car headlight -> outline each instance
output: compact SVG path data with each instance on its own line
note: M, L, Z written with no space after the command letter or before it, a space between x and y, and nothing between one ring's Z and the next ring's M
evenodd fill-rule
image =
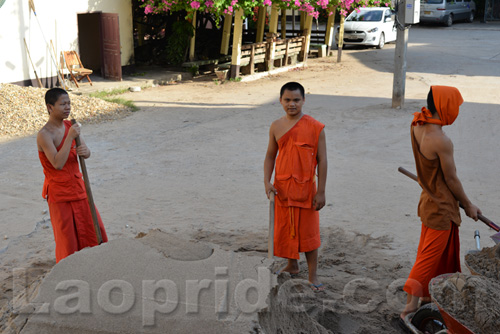
M378 31L378 28L376 27L370 30L367 31L370 33L374 33Z

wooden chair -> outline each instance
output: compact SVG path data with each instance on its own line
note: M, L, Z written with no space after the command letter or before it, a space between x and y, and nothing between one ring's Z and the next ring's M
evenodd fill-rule
M91 86L92 82L89 76L93 71L90 69L85 69L76 51L62 51L63 55L66 66L72 79L75 83L77 87L79 87L78 82L79 82L86 77Z

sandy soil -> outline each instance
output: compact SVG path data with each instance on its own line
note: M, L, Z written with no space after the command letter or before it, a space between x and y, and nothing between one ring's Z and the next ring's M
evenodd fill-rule
M264 255L267 247L268 202L263 189L262 166L271 122L283 114L278 100L279 88L287 81L301 81L307 89L305 112L326 124L329 170L327 186L327 204L320 214L323 244L320 250L319 276L326 286L326 292L318 293L307 311L326 328L335 333L396 333L390 322L404 306L400 288L415 258L421 224L415 212L420 192L418 184L396 171L400 165L414 172L409 133L411 114L422 107L430 84L455 85L462 92L465 102L455 124L445 130L454 142L458 173L470 198L493 220L500 215L499 198L500 180L497 176L498 138L499 129L498 96L500 88L496 66L473 76L456 69L463 62L473 62L478 68L485 59L472 55L466 59L461 55L447 67L442 64L408 70L405 107L399 110L391 109L394 45L389 45L383 50L370 49L345 51L342 64L336 64L333 58L308 60L308 69L293 71L251 82L229 82L217 84L210 79L186 82L125 94L125 98L134 100L141 110L122 120L84 127L82 131L93 153L87 164L95 200L103 218L110 238L132 237L155 228L171 233L216 243L230 250ZM37 158L34 136L15 140L2 139L0 146L0 164L2 235L0 242L1 307L7 316L12 307L12 279L14 267L26 269L32 293L43 274L54 265L53 238L41 194L43 175ZM486 236L492 231L464 216L460 232L463 255L474 246L473 231L481 230L483 246L494 246ZM306 263L301 259L301 278L306 278ZM4 331L10 318L4 315L0 322ZM276 268L285 263L278 260Z

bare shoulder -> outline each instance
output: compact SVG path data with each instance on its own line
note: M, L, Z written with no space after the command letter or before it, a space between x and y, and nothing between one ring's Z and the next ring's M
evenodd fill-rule
M51 131L51 127L46 124L40 130L37 135L37 142L38 150L43 152L43 147L49 143L53 143L54 137L55 135L53 131Z
M450 138L442 131L439 133L434 133L429 136L432 141L434 146L437 153L448 153L453 151L453 144Z

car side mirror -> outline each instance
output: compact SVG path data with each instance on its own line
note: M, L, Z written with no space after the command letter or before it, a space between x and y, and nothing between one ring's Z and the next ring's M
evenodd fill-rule
M392 22L392 18L390 17L386 17L385 20L385 22Z

